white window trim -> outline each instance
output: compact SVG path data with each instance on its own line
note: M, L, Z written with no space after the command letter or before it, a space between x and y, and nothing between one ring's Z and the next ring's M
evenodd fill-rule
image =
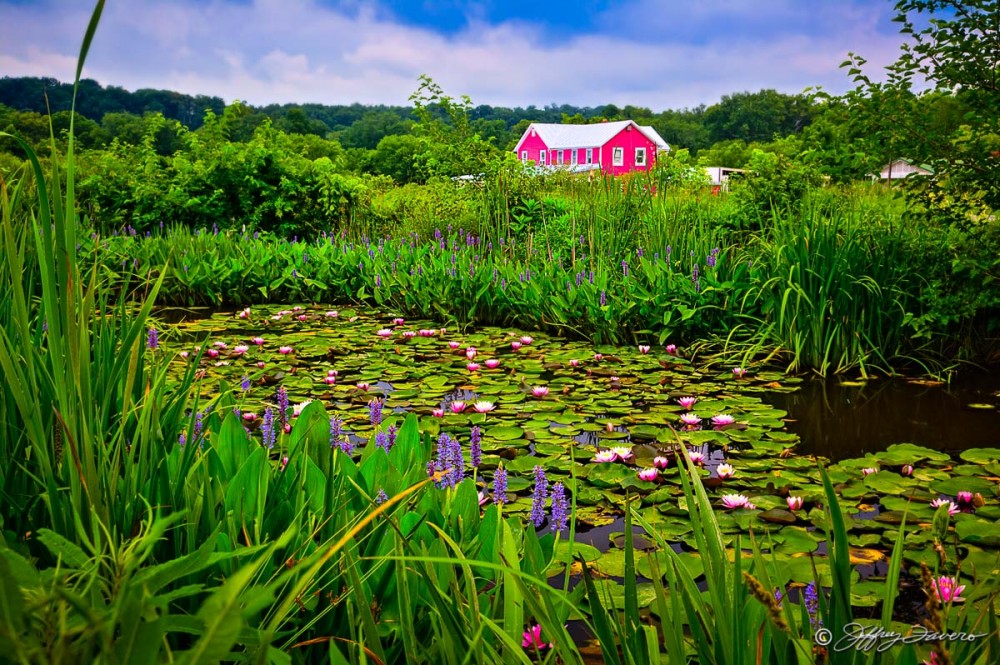
M528 151L526 150L522 150L521 153L521 160L522 164L527 164L528 158Z
M593 162L593 148L587 148L586 151L586 163L588 164L592 164Z
M612 166L623 166L624 160L624 147L614 147L612 155Z
M647 156L645 147L636 147L635 150L635 166L647 166L646 158Z
M540 150L539 157L539 165L546 165L546 150Z
M576 165L578 162L578 149L575 148L571 150L571 159L570 161L571 165Z

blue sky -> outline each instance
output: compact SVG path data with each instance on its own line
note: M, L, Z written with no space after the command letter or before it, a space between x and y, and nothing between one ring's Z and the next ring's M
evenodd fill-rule
M255 104L297 102L406 104L420 74L428 74L453 96L468 94L474 103L513 106L632 104L658 110L715 103L725 94L771 88L795 94L812 85L840 93L851 85L840 64L852 50L868 58L873 73L896 58L901 40L892 21L892 0L298 0L109 0L84 75L132 90L146 86L242 100ZM92 7L90 0L0 0L0 75L48 76L71 81L78 49Z

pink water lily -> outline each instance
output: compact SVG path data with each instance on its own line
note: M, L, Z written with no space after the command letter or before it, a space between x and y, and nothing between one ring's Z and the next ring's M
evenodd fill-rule
M331 375L326 375L323 380L326 384L331 385L335 384L336 382L336 377Z
M905 477L912 477L914 469L913 465L907 464L901 468L900 474Z
M458 413L462 413L466 407L466 403L463 401L453 401L450 406L452 412L457 414Z
M864 478L870 475L878 473L879 469L876 467L868 467L862 469L862 474Z
M665 350L667 354L674 355L678 354L677 353L677 346L674 344L669 344L665 346Z
M487 413L494 410L496 406L492 401L481 400L476 402L472 405L474 410L479 413Z
M325 312L325 317L332 318L337 318L339 315L339 311L333 310Z
M248 307L238 312L238 317L241 319L246 319L250 317L250 308Z
M532 388L532 395L537 398L541 398L546 396L549 392L549 388L544 386L536 386Z
M615 425L610 421L609 421L605 423L606 431L611 432L613 432L615 428Z
M264 338L259 336L258 336L251 339L252 343L258 346L262 346L265 342Z
M594 455L593 461L599 463L611 463L617 461L618 457L613 451L609 450L601 450Z
M393 331L389 329L379 329L376 334L381 337L385 339L392 337Z
M303 308L300 306L296 306L298 305L294 306L293 306L291 311L293 312L297 312L302 310Z
M725 508L730 509L734 509L747 507L750 502L746 495L732 493L734 494L727 494L722 496L722 502Z
M436 335L438 331L431 329L422 329L418 331L418 335L422 337L430 337Z
M220 355L218 350L213 348L214 349L210 349L206 350L206 355L211 358L216 358Z
M393 322L394 325L402 325L405 323L405 319L401 318L394 318L392 322Z
M659 470L654 467L652 468L644 468L637 472L637 477L641 480L649 482L655 481L659 475Z
M180 351L179 356L183 359L188 359L190 355L191 354L187 351Z
M599 353L595 353L594 356L594 360L597 361L602 361L603 359L603 354Z
M477 355L477 350L471 346L466 349L465 354L468 360L473 360Z
M233 354L237 355L241 355L245 354L249 350L249 346L245 345L237 345L232 349Z
M716 470L717 476L721 479L727 479L732 478L735 474L735 468L731 465L727 463L719 464Z
M303 322L307 320L307 315L303 314L296 316L296 318L301 322Z
M696 414L692 412L687 412L689 413L682 414L680 418L681 422L687 427L691 428L699 426L703 419Z
M271 320L276 321L281 321L283 317L281 314L275 314L270 317Z
M471 362L467 363L466 367L469 372L475 372L479 370L480 368L480 363Z
M311 398L297 404L293 405L293 417L298 417L302 412L313 400Z
M368 391L370 388L370 383L366 382L358 382L356 385L358 389L359 389L363 391Z
M577 359L571 359L569 362L570 366L574 367L574 368L579 366L579 362L581 362Z
M735 367L737 368L733 368L732 372L735 378L741 378L745 376L746 372L745 368L739 367Z
M546 643L542 640L541 635L542 628L539 624L535 624L526 631L524 631L522 638L522 648L534 648L540 650L551 648L553 645L550 643Z
M791 496L786 497L786 500L789 510L794 511L799 510L802 508L804 501L802 496Z
M942 576L933 581L933 589L939 600L944 603L957 602L964 600L961 596L966 587L958 584L958 580L954 577Z
M511 346L512 350L516 351L520 349L522 345L522 343L518 341L513 341L512 343L511 341Z
M338 371L335 369L329 369L327 373L328 376L334 376L334 377L338 375Z
M694 464L700 466L704 465L705 461L705 456L703 452L697 451L689 451L689 456Z
M690 396L686 396L684 397L678 398L677 403L681 406L686 409L690 410L693 406L698 400L696 397Z
M648 345L643 345L639 344L638 347L639 352L644 355L649 353L651 347Z
M625 461L629 459L634 455L630 447L624 446L617 446L610 449L621 461Z
M223 349L227 348L227 343L222 341L217 341L213 343L213 346L218 348Z
M669 457L661 456L657 456L653 458L653 464L655 468L663 470L668 468L670 463Z
M402 337L407 340L412 339L416 336L416 332L414 331L407 330L402 332Z
M285 355L287 355L293 353L293 347L289 346L280 346L278 350L280 354Z
M252 412L247 412L242 414L243 419L247 422L251 423L257 421L257 414Z
M443 409L440 408L436 408L432 410L432 415L435 417L443 417L444 413Z
M490 369L494 369L500 365L501 361L495 358L491 358L484 361L485 366Z
M968 491L959 491L956 496L956 498L959 504L971 504L973 500L973 494Z
M214 363L214 366L219 367L225 366L229 366L230 362L226 360L225 360Z
M946 506L949 515L954 515L960 512L959 507L953 502L947 499L939 498L930 502L930 506L935 509L938 509L939 507Z
M533 340L534 339L530 336L525 335L520 338L520 342L524 345L528 345L532 344Z
M712 417L712 422L716 427L720 427L732 424L735 422L735 418L728 414L720 414Z
M452 341L448 342L449 347L453 350L457 350L461 346L460 342L456 341Z
M265 366L265 362L263 361L259 361L255 364L259 368L264 368Z

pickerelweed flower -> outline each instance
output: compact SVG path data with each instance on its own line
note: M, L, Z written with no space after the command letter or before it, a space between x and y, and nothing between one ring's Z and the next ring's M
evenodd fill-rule
M147 335L147 347L152 350L155 350L159 347L158 332L156 328L149 328Z
M713 425L717 427L721 427L735 423L735 418L728 414L720 414L714 416L711 418Z
M251 381L247 375L243 375L241 382L241 391L246 392L250 390L251 386Z
M654 468L664 470L668 468L670 463L670 458L663 456L657 456L653 458L653 462Z
M508 502L507 491L507 471L500 465L496 470L494 474L493 492L494 494L493 499L495 504L501 505Z
M382 421L383 401L378 398L374 398L368 404L370 425L378 427Z
M537 398L541 398L546 396L549 392L549 388L544 386L536 386L532 388L532 395Z
M550 528L555 532L561 532L566 530L568 526L568 502L565 493L565 488L561 481L553 484L551 492L551 515Z
M274 426L274 412L272 408L267 407L264 412L261 426L262 440L264 447L272 449L276 441L276 434Z
M722 502L725 508L730 509L742 508L746 507L749 502L748 497L742 494L732 493L734 494L727 494L722 496Z
M457 414L458 413L462 413L466 407L466 403L463 401L453 401L450 406L452 412Z
M388 497L384 489L380 489L375 498L374 501L376 505L380 505L387 501Z
M533 491L532 504L530 515L530 519L536 528L541 526L545 518L545 503L548 497L548 483L544 469L539 465L535 465L533 472L535 483Z
M933 590L939 601L944 603L959 602L965 600L960 596L965 589L965 585L959 585L958 580L954 577L942 576L932 581Z
M539 624L535 624L526 631L524 631L522 638L522 648L533 648L540 651L545 649L552 648L553 644L544 642L541 637L542 628Z
M388 454L391 450L392 444L387 433L383 431L379 431L376 435L375 440L376 446L380 447Z
M791 496L786 497L786 500L789 510L794 511L799 510L802 508L804 500L802 496Z
M276 393L276 400L280 422L283 425L287 423L289 403L287 391L283 386L278 386Z
M481 443L481 431L479 426L473 426L470 435L470 463L474 468L478 468L480 465L482 460Z
M603 290L600 293L599 302L601 307L602 307L606 306L607 302L606 296L606 292L607 291Z
M186 445L186 437L184 433L180 433L178 439L178 445L182 447Z
M644 481L651 482L655 481L659 475L659 470L654 467L649 468L644 468L638 471L637 475L639 479Z
M651 347L648 345L643 345L639 344L638 347L639 352L644 355L649 353Z
M500 365L501 361L495 358L491 358L484 361L485 366L490 369L494 369Z
M476 412L481 413L487 413L494 410L496 406L493 402L489 401L481 400L473 403L473 408Z
M725 479L732 478L735 474L735 469L732 465L725 463L718 465L716 469L717 476L721 479Z
M631 448L626 446L617 446L610 449L621 461L626 461L632 457L633 453Z
M805 606L810 619L810 623L814 629L822 626L822 619L818 616L819 608L819 601L817 589L814 582L810 582L807 586L803 594Z
M953 502L947 499L939 498L930 502L930 506L935 509L938 509L939 507L946 506L949 515L954 515L960 512L959 507Z

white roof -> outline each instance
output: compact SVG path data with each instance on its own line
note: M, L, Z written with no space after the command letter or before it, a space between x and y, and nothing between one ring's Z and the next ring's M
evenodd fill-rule
M602 146L626 127L630 125L636 126L648 138L656 144L659 150L669 150L669 146L652 127L638 125L631 120L615 121L584 125L552 123L532 123L527 129L518 146L533 129L550 149L561 149L595 147Z

